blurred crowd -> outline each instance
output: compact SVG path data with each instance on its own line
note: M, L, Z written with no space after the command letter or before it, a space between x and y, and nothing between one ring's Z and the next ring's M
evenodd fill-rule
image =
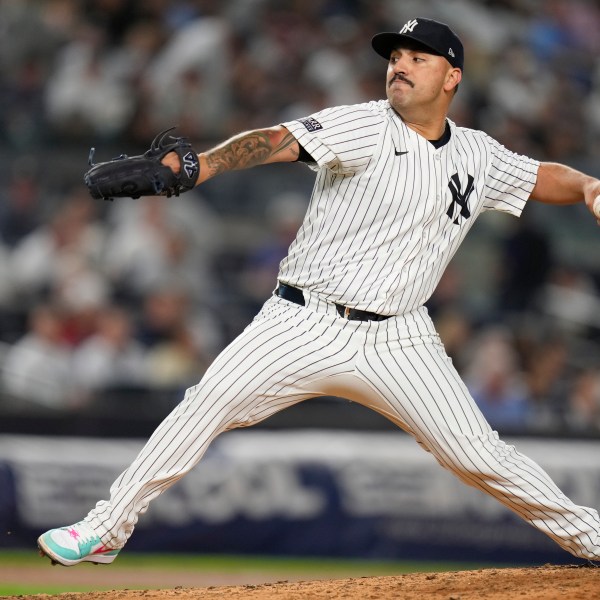
M313 177L308 173L294 178L284 165L285 185L271 173L244 173L173 200L151 198L119 203L93 203L81 183L82 169L71 160L92 146L143 150L158 131L175 125L200 150L240 130L272 125L334 105L384 98L385 63L370 48L373 33L396 30L416 14L449 22L465 42L465 75L450 116L461 125L485 130L512 150L543 160L558 161L600 176L600 5L592 0L182 0L25 0L0 3L0 153L0 321L2 406L80 411L117 390L181 390L197 381L217 353L242 329L274 287L277 266L301 221ZM479 230L447 272L429 306L446 347L474 397L495 428L512 432L600 434L600 321L595 223L584 207L550 208L528 206L522 219L497 220Z

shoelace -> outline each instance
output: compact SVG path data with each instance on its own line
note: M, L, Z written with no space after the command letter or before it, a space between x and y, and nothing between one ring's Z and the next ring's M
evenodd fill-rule
M67 528L67 531L72 538L76 541L81 553L88 553L93 545L94 540L98 538L94 531L89 526L77 524L79 525Z

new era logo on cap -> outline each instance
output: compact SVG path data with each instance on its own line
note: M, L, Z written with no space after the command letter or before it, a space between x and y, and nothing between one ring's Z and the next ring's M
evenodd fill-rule
M398 33L392 32L385 32L375 35L372 40L372 46L377 53L388 60L392 51L408 41L417 42L426 48L429 52L445 57L452 66L463 69L464 61L464 52L462 43L456 34L445 24L431 19L415 18L406 22Z

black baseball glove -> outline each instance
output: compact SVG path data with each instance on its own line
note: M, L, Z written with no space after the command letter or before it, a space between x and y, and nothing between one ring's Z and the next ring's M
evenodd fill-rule
M84 176L84 180L93 198L111 200L116 197L138 198L142 196L163 195L169 197L191 190L196 184L199 173L199 164L197 154L186 139L167 135L174 127L157 134L150 147L143 155L129 156L123 154L107 162L93 164L94 148L90 149L89 162L91 167ZM175 152L179 157L181 168L177 175L172 169L161 163L162 158L170 152Z

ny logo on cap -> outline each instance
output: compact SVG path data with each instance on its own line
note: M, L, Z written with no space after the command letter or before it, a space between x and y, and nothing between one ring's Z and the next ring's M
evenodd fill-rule
M411 32L411 34L418 23L417 19L413 19L405 24L399 33L403 34L407 32Z

